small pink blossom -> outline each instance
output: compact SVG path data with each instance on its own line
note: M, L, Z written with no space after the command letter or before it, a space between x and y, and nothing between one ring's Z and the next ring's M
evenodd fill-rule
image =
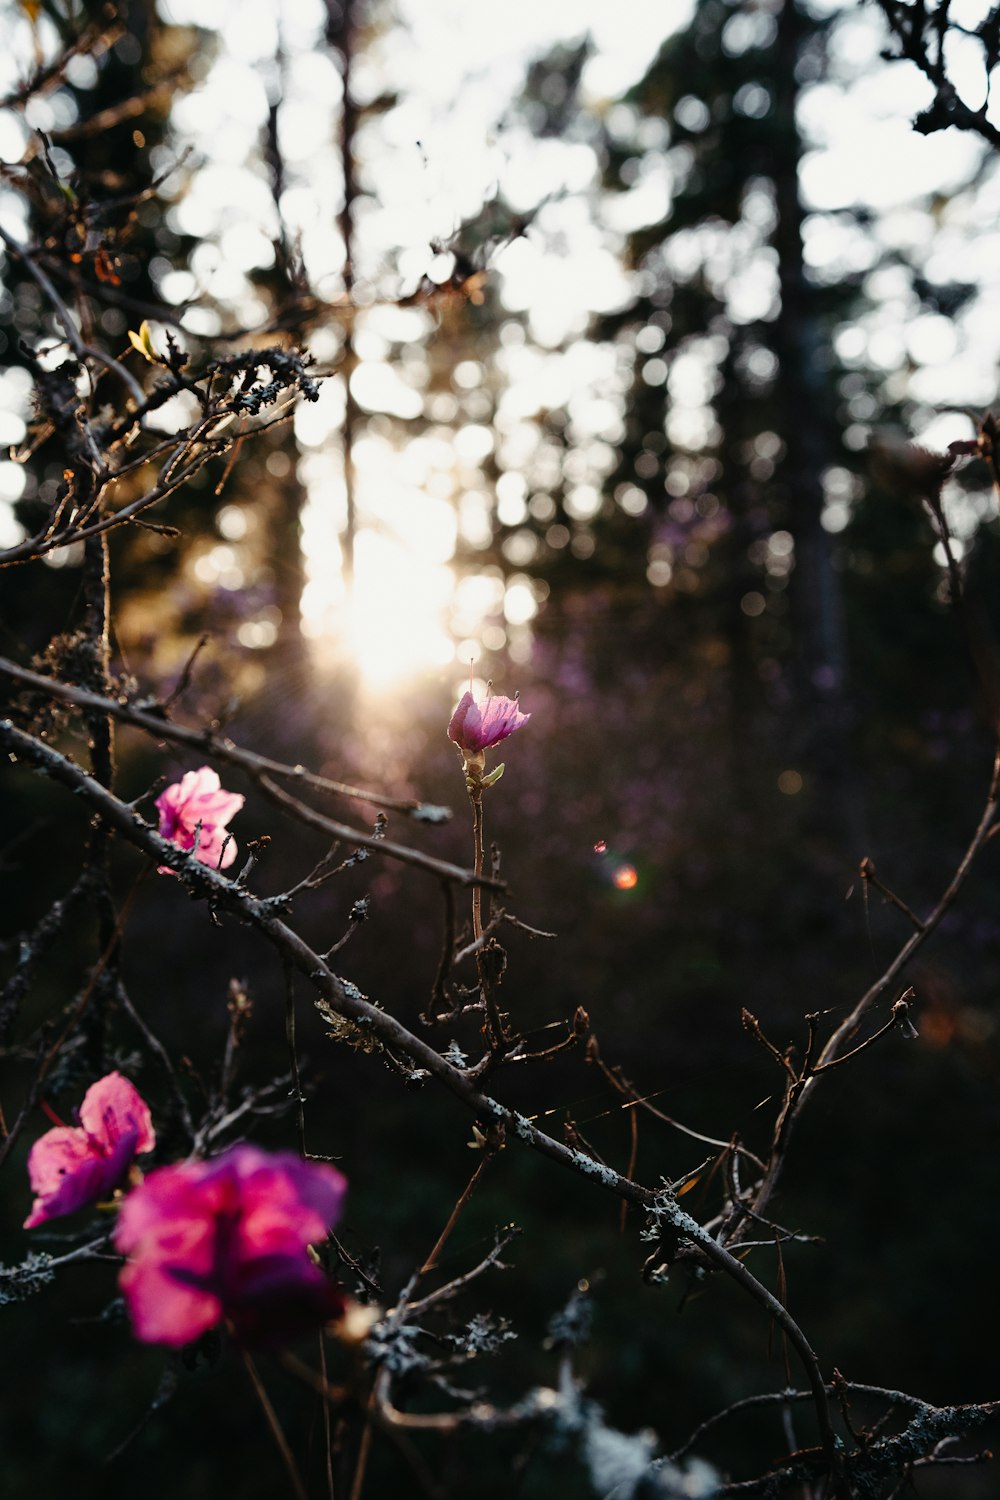
M344 1307L343 1295L307 1255L307 1245L322 1240L340 1215L346 1179L330 1165L304 1162L290 1153L269 1153L250 1145L238 1145L214 1160L179 1163L153 1172L123 1203L115 1232L116 1247L130 1257L119 1278L136 1335L141 1341L177 1347L189 1343L225 1318L244 1344L273 1344L336 1316Z
M135 1156L152 1150L155 1143L150 1111L132 1083L115 1071L90 1086L79 1110L80 1127L59 1126L47 1132L34 1143L28 1158L28 1173L35 1199L25 1227L32 1227L107 1198L121 1185Z
M477 705L471 691L467 690L463 695L451 718L448 728L448 736L465 754L478 754L501 742L526 724L532 715L520 712L516 698L493 697L488 688L486 699L482 706Z
M245 799L242 795L224 791L215 770L204 766L197 770L185 773L180 782L168 786L155 801L160 817L159 833L185 851L197 850L197 860L214 868L227 868L236 859L237 847L225 826L243 806ZM160 866L161 871L172 873L167 866Z

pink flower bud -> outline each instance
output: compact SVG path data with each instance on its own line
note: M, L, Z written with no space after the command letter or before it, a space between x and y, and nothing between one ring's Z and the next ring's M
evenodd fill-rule
M467 756L479 754L501 742L526 724L532 715L521 712L516 698L493 697L488 689L486 699L482 706L477 705L471 691L465 691L454 712L448 727L448 736Z

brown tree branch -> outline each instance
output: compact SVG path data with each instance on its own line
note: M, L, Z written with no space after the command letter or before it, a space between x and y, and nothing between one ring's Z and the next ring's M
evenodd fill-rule
M308 944L275 913L273 903L258 897L161 837L130 807L64 755L5 720L0 720L0 746L15 758L41 770L98 812L106 824L158 864L174 870L192 895L208 900L214 908L237 915L262 933L283 959L304 974L322 999L340 1015L373 1034L384 1045L433 1077L477 1118L502 1131L508 1140L515 1138L549 1160L626 1201L655 1213L657 1219L697 1246L707 1261L725 1272L771 1316L788 1337L804 1367L813 1396L824 1449L831 1468L837 1468L837 1452L826 1391L815 1351L787 1309L748 1269L667 1194L654 1192L541 1131L529 1118L480 1091L470 1073L454 1066L390 1014L366 1001L354 987L345 986Z
M144 731L157 739L169 741L237 766L256 779L265 775L286 780L321 791L368 803L379 808L406 813L420 822L441 822L450 817L450 809L352 786L317 774L300 765L289 765L237 746L233 741L210 730L196 730L173 722L159 705L152 709L136 707L126 701L106 697L33 671L7 659L0 657L0 674L44 695L84 709L94 708ZM472 877L471 872L463 871L467 883ZM387 842L382 839L377 846L384 850Z

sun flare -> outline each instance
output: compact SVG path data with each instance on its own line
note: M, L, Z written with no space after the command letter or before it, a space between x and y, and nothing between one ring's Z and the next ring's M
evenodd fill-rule
M345 567L346 500L339 456L334 447L320 443L299 467L309 496L302 515L302 542L308 577L301 604L303 632L324 656L350 660L362 683L378 691L461 663L464 668L485 654L503 653L523 661L528 649L528 630L538 607L538 586L523 573L505 577L501 567L488 563L475 572L459 575L453 562L462 522L453 494L434 493L453 458L445 444L416 439L398 450L379 440L363 441L355 447L357 529L354 540L352 578Z
M398 539L364 527L356 537L353 581L349 584L344 580L339 545L327 551L326 557L311 556L310 579L303 597L303 629L312 640L335 646L351 658L364 682L381 689L404 678L447 666L455 660L455 644L447 624L456 583L451 566L419 556Z

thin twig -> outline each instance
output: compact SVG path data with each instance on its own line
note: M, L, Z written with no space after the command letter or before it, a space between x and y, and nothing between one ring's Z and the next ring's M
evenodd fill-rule
M442 949L426 1012L422 1019L428 1024L444 1019L452 1009L447 990L447 982L452 965L455 940L455 899L450 882L442 881L441 886L444 902L444 928Z
M985 806L975 831L947 887L919 931L914 932L883 973L865 993L826 1043L820 1055L820 1062L825 1063L837 1055L843 1042L851 1035L864 1013L892 984L905 966L939 924L954 902L969 873L975 858L987 840L997 815L998 786L1000 782L1000 750L995 756Z
M335 1490L333 1466L333 1450L331 1414L329 1400L323 1399L321 1403L324 1439L325 1474L328 1500L335 1500ZM324 1331L321 1329L318 1334L320 1376L324 1393L329 1389Z
M169 1054L163 1044L136 1009L132 1002L122 981L119 979L116 990L116 998L119 1005L140 1032L147 1045L159 1060L167 1076L189 1139L194 1139L195 1129L189 1106L181 1086Z
M290 963L286 960L283 965L285 989L285 1031L296 1112L296 1119L299 1153L304 1161L307 1155L306 1149L304 1108L305 1096L302 1089L296 1043L296 1022L294 998L294 976Z
M308 1500L308 1496L299 1473L295 1460L272 1404L261 1381L251 1356L247 1351L243 1350L242 1355L245 1368L284 1463L297 1500Z
M918 931L923 930L924 924L923 920L916 915L905 902L880 880L876 873L874 864L868 856L861 861L859 872L862 880L875 887L883 897L901 911Z
M894 1005L890 1018L884 1025L847 1053L842 1054L827 1063L817 1063L811 1070L811 1076L815 1077L836 1067L854 1058L871 1047L877 1041L898 1026L900 1013ZM912 989L906 993L912 995Z
M808 1072L792 1073L776 1123L768 1165L754 1191L753 1205L758 1212L765 1212L782 1172L792 1130L806 1100L814 1094L821 1076L843 1059L842 1048L855 1034L864 1015L896 980L911 959L934 931L953 904L968 877L976 857L995 831L1000 780L1000 752L995 754L985 805L974 832L947 886L932 911L901 947L884 971L865 992L822 1047L815 1062L810 1061ZM870 1038L869 1043L888 1030L887 1026ZM784 1067L788 1061L777 1054Z
M357 847L367 849L465 886L477 887L490 883L486 877L385 838L367 834L331 819L286 792L266 774L254 777L266 795L300 821Z
M644 1109L655 1118L688 1137L725 1151L734 1149L761 1170L765 1170L765 1163L741 1142L733 1146L732 1142L708 1136L685 1125L651 1104L651 1096L643 1096L624 1075L619 1067L611 1067L604 1060L596 1037L592 1032L587 1043L586 1058L588 1062L596 1064L612 1087L630 1102L624 1108L634 1104Z
M490 1268L500 1264L500 1257L509 1244L522 1233L518 1226L509 1226L499 1233L495 1244L488 1254L471 1269L420 1299L401 1301L398 1310L404 1311L407 1319L418 1313L424 1313L431 1307L453 1298ZM422 1270L417 1275L423 1274Z
M668 1455L669 1461L674 1464L692 1450L703 1436L721 1422L743 1411L792 1402L808 1402L811 1398L811 1392L789 1389L781 1391L752 1395L736 1401L705 1419L696 1427L682 1444ZM833 1394L833 1386L828 1388Z
M0 746L69 789L97 811L108 824L157 863L172 868L192 894L208 899L218 909L237 913L264 934L280 954L306 975L323 1000L341 1015L367 1028L389 1048L432 1076L479 1119L503 1128L508 1139L517 1138L540 1154L619 1197L657 1211L682 1236L694 1242L707 1259L736 1281L786 1331L809 1377L825 1449L833 1466L837 1460L827 1400L816 1354L794 1319L752 1272L679 1206L545 1133L523 1115L482 1092L467 1072L454 1066L390 1014L369 1003L356 989L345 987L314 950L274 912L274 907L226 878L222 873L197 862L143 822L135 811L54 748L0 718Z
M375 1399L373 1392L366 1409L365 1418L350 1495L350 1500L361 1500L364 1482L371 1445L373 1430L372 1415Z
M270 778L277 777L390 809L407 812L420 821L427 821L427 812L446 812L423 803L396 799L380 793L352 787L238 747L232 741L207 731L193 730L111 699L39 674L0 657L0 673L44 695L73 704L78 707L107 713L119 720L133 725L158 739L171 741L239 767L279 801L296 812L305 805L273 785ZM475 873L386 839L378 838L334 821L308 807L311 822L354 846L367 848L416 865L467 886L476 880ZM480 876L480 884L492 884L489 877Z
M418 1277L422 1278L435 1268L439 1257L454 1228L460 1213L469 1199L486 1167L493 1156L494 1152L484 1152L472 1176L454 1206L447 1222L441 1232L431 1252L418 1272Z

